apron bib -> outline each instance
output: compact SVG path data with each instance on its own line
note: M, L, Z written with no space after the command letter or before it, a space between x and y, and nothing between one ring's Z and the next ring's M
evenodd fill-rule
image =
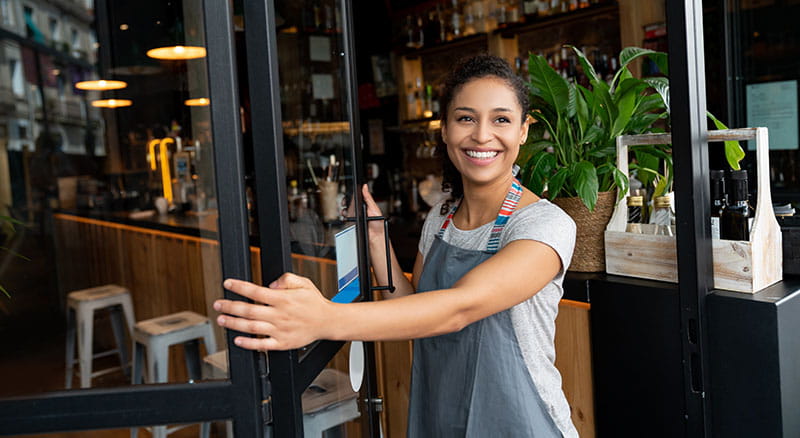
M534 385L518 344L508 309L473 323L458 332L414 340L409 412L408 437L415 438L429 437L444 438L469 437L561 437L560 433ZM434 240L425 261L418 286L418 293L449 288L465 274L498 251L501 234L522 193L520 183L515 179L495 222L486 250L482 251L463 249L449 244L443 240L444 231L450 223L458 205L451 210Z

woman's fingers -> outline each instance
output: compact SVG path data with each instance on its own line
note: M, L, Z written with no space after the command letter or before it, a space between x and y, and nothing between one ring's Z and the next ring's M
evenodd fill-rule
M282 350L282 344L274 338L255 338L241 336L234 338L234 343L239 347L250 350L259 351Z
M230 315L220 315L217 319L218 324L222 327L244 333L267 336L273 335L276 331L275 327L272 323L265 321L242 318L238 318Z
M374 200L369 191L368 187L365 183L362 187L362 192L364 201L367 206L367 211L369 216L381 216L382 213L376 202Z
M274 291L264 287L257 285L253 283L234 279L226 279L223 285L225 288L237 294L257 302L271 305L275 305L283 303L284 299L280 291Z

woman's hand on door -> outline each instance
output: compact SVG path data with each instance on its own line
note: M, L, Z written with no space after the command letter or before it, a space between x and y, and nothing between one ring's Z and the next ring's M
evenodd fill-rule
M222 313L217 319L218 324L225 328L253 335L257 337L237 336L234 340L236 345L246 349L259 351L296 349L326 337L326 330L331 327L326 321L332 310L333 304L323 296L310 279L287 272L267 287L240 280L229 279L224 282L225 288L244 297L251 299L254 303L221 299L214 302L214 309Z

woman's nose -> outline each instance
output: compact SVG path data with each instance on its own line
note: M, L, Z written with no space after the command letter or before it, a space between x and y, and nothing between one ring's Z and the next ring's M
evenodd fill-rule
M488 123L478 122L474 127L472 136L474 141L479 144L484 144L488 142L492 139L492 134L491 127Z

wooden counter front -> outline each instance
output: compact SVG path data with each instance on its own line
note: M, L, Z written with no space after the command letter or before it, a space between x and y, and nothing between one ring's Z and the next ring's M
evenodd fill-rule
M71 291L109 283L119 284L131 290L136 320L143 320L188 309L204 315L217 315L211 306L222 293L221 265L218 242L213 239L89 218L72 214L58 213L54 217L58 282L62 296ZM571 407L573 421L582 437L594 437L593 389L589 332L589 304L562 299L556 324L556 365L562 374L564 390ZM410 341L376 342L376 361L379 390L385 402L381 420L386 437L403 437L406 430L412 348ZM311 278L329 298L336 292L336 265L335 260L292 254L293 272ZM251 246L251 266L254 282L261 282L260 249ZM186 381L187 377L182 366L171 366L168 380L174 382ZM331 362L334 368L347 371L347 352L345 348ZM181 348L170 352L170 363L184 363ZM348 436L360 436L357 424L347 426ZM214 324L219 345L224 345L224 331Z

